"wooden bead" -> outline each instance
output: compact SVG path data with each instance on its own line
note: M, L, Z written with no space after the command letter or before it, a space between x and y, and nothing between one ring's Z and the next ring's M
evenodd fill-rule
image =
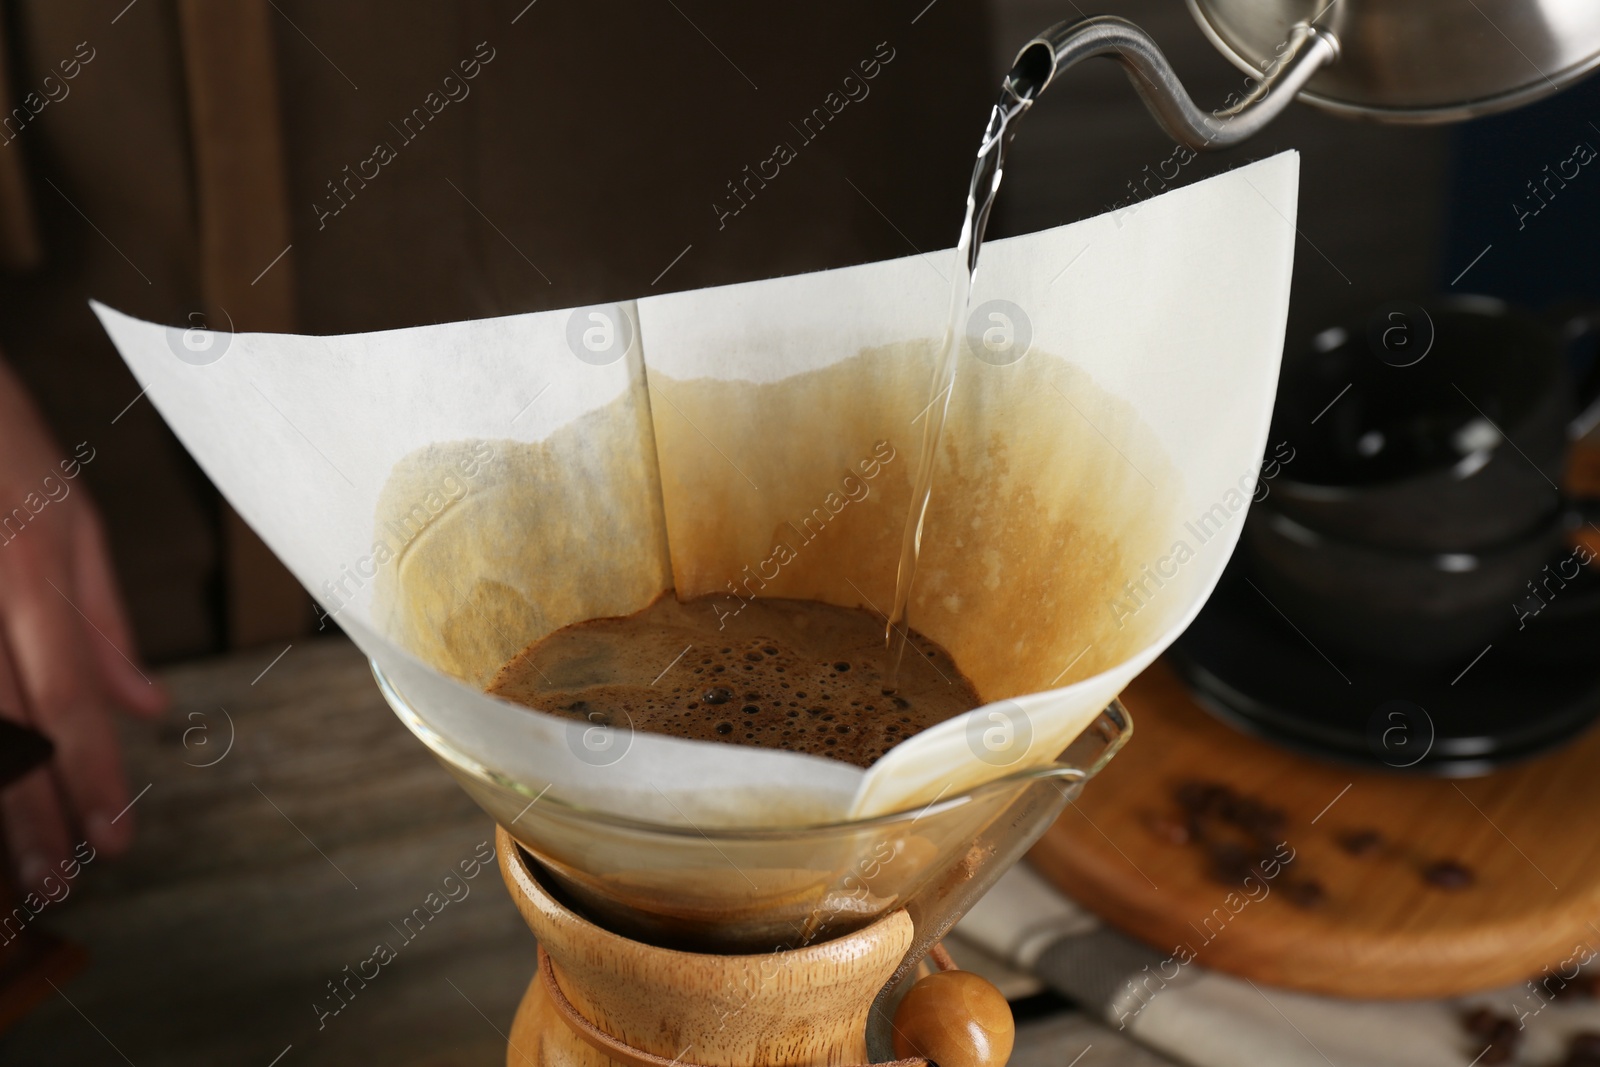
M971 972L954 970L931 974L917 981L899 1004L893 1020L893 1043L897 1058L923 1057L943 1067L1002 1067L1007 1062L1014 1044L1014 1021L1007 1001L992 984Z

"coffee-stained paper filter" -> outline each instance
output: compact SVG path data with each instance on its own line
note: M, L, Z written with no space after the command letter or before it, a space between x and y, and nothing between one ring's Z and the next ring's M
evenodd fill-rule
M210 345L96 304L95 311L157 408L232 504L373 661L415 714L407 722L441 753L531 797L542 792L597 811L695 826L782 826L899 811L1054 758L1191 619L1215 583L1240 531L1267 432L1289 294L1298 158L1289 152L1094 219L984 246L909 621L948 649L989 704L904 741L869 770L800 754L596 728L487 697L481 687L517 651L565 624L637 611L669 588L731 613L752 596L806 597L886 612L954 257L946 253L601 306L350 336L214 335Z

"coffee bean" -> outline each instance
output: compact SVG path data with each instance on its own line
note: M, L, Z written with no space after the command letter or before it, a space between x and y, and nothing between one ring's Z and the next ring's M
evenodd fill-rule
M1553 999L1560 1001L1566 1001L1582 999L1595 999L1597 995L1597 981L1600 977L1594 974L1580 973L1569 979L1558 978L1559 984L1553 989L1546 983L1545 988L1550 991ZM1539 982L1543 976L1534 976L1529 982Z
M1369 855L1377 851L1383 845L1383 837L1378 831L1371 829L1362 829L1343 832L1336 836L1336 841L1343 850L1351 855L1360 857Z
M719 705L728 702L732 696L731 690L723 687L713 687L705 691L701 698L706 704Z
M1191 833L1187 824L1183 821L1170 816L1151 813L1146 815L1144 821L1146 826L1156 838L1169 844L1178 846L1187 845L1191 840Z
M1326 900L1326 894L1320 882L1313 879L1306 879L1285 884L1282 889L1290 903L1302 909L1311 909L1320 905Z
M1279 838L1287 819L1284 812L1255 798L1243 795L1220 783L1195 780L1182 783L1174 790L1174 799L1188 816L1191 829L1204 836L1206 820L1217 820L1241 830L1264 845L1270 844Z
M1475 876L1472 870L1461 864L1450 860L1438 860L1424 866L1421 873L1425 882L1433 887L1448 891L1456 891L1470 887L1475 881Z
M1264 883L1276 877L1284 862L1278 853L1288 819L1284 810L1218 782L1197 779L1178 782L1171 791L1179 812L1175 815L1149 812L1141 817L1147 828L1157 839L1176 845L1190 844L1200 846L1205 852L1205 872L1210 879L1228 887L1246 887L1252 877ZM1301 908L1317 907L1327 898L1321 882L1307 878L1285 886L1292 903Z
M1475 1062L1483 1064L1501 1064L1509 1062L1514 1058L1523 1035L1521 1028L1516 1020L1483 1007L1478 1007L1461 1018L1461 1024L1468 1034L1487 1045Z
M1230 793L1228 788L1217 783L1201 781L1189 781L1179 785L1175 791L1174 797L1180 807L1191 813L1198 814L1217 813L1220 806L1226 803Z
M1277 839L1286 822L1285 813L1280 809L1269 806L1250 798L1235 798L1226 817L1237 826L1261 840Z
M1498 1065L1510 1062L1516 1053L1515 1044L1509 1043L1491 1042L1475 1061L1476 1064L1488 1065Z
M1479 1058L1478 1063L1488 1065L1495 1065L1509 1063L1515 1058L1520 1040L1520 1033L1513 1031L1511 1035L1503 1039L1492 1040Z
M1461 1024L1468 1034L1487 1044L1475 1062L1483 1064L1502 1064L1510 1061L1514 1058L1522 1037L1521 1027L1516 1020L1483 1007L1479 1007L1461 1017Z
M1253 872L1250 855L1244 847L1234 842L1225 841L1210 843L1207 848L1208 858L1208 873L1212 879L1220 884L1231 887L1242 886Z
M1470 1034L1486 1041L1491 1038L1498 1024L1504 1018L1486 1007L1478 1007L1464 1015L1461 1020L1462 1027Z

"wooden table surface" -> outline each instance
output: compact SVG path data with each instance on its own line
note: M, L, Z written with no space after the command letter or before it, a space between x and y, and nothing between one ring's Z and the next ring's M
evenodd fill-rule
M534 966L534 941L511 905L494 867L487 868L339 1013L319 1024L315 1005L327 997L327 983L366 957L440 883L445 874L492 837L493 826L385 706L359 653L340 637L191 663L165 673L175 704L161 725L129 724L124 748L140 831L132 853L122 860L96 859L38 922L87 946L90 965L0 1041L0 1063L31 1065L244 1065L248 1067L365 1064L405 1067L502 1064L508 1025ZM1018 1067L1061 1067L1089 1048L1076 1067L1159 1067L1163 1061L1078 1013L1061 1012L1024 1025L1013 1062Z

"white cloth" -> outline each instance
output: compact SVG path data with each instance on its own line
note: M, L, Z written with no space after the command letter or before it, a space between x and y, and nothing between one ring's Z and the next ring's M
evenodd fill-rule
M1407 1001L1351 1000L1292 992L1188 965L1180 979L1138 1001L1093 996L1079 989L1058 989L1106 1017L1106 1023L1180 1063L1203 1067L1237 1067L1241 1064L1304 1067L1464 1067L1481 1054L1486 1043L1466 1032L1460 1019L1480 1005L1522 1023L1519 1063L1559 1063L1573 1033L1600 1029L1600 1002L1581 998L1552 1002L1526 984L1459 998ZM1048 950L1101 952L1109 942L1098 920L1057 891L1026 866L1008 871L956 926L955 934L1020 968L1034 970ZM1129 979L1140 971L1121 953L1107 966L1122 968ZM1151 966L1165 955L1150 949ZM1065 983L1039 975L1054 987Z

